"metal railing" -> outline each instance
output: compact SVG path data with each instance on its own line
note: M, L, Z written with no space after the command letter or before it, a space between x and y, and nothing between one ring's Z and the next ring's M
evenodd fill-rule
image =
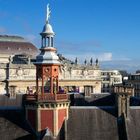
M61 101L67 101L68 99L68 95L65 93L59 93L55 94L45 93L44 95L40 95L39 93L39 95L35 94L26 94L25 100L28 101L41 101L46 102Z

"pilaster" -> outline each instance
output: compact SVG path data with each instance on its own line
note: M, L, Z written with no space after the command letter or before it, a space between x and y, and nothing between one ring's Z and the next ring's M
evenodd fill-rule
M58 133L58 109L56 107L53 111L54 115L54 125L53 123L54 127L54 137L57 137Z

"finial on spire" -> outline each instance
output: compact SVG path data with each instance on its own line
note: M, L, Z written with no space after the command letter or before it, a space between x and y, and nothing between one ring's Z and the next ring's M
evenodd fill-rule
M47 13L46 18L46 22L49 23L49 19L50 17L51 11L49 7L49 4L47 4Z

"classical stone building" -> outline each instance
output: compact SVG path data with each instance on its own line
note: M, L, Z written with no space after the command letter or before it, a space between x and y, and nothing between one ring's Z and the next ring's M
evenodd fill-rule
M18 93L26 93L28 89L29 90L33 92L35 91L35 82L36 70L34 65L33 62L36 62L35 57L38 53L39 52L37 48L32 44L28 42L26 42L23 38L15 36L0 36L0 51L4 55L0 55L0 94L4 94L7 93L11 95L11 97L17 94ZM89 86L91 90L90 92L95 93L101 93L101 82L100 69L98 64L97 63L93 64L92 63L88 64L80 65L82 64L77 64L77 62L73 62L67 59L61 55L58 55L59 59L62 64L59 69L60 77L59 76L60 86L61 90L71 92L84 92L84 87Z
M90 86L91 88L91 92L94 93L101 93L101 75L100 71L101 71L98 65L97 64L93 64L83 65L75 63L66 63L62 61L63 65L61 68L60 77L60 85L68 90L68 92L75 92L73 91L80 92L84 93L84 87L86 86Z
M0 94L11 93L12 97L13 96L17 93L25 93L28 85L32 85L33 82L34 84L34 77L36 72L35 71L34 66L31 62L35 60L34 59L38 52L38 50L34 45L27 41L23 38L18 36L13 36L1 35L0 38Z

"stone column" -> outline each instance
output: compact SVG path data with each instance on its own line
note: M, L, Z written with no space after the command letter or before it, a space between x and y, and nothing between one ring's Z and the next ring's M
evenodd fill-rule
M40 111L38 107L36 109L36 131L38 132L42 129L40 128L41 126L40 115Z
M58 133L58 109L56 107L53 111L54 118L53 116L54 120L54 125L53 123L54 127L54 137L57 137Z
M68 130L67 132L67 119L65 119L64 124L64 130L65 140L69 139L67 137Z
M130 96L127 96L126 101L126 118L129 118L130 112L130 108L129 110L130 106Z
M117 95L118 101L118 106L117 104L118 110L118 117L122 116L121 115L121 113L122 109L121 111L122 105L120 104L122 104L121 100L121 96L119 95Z

